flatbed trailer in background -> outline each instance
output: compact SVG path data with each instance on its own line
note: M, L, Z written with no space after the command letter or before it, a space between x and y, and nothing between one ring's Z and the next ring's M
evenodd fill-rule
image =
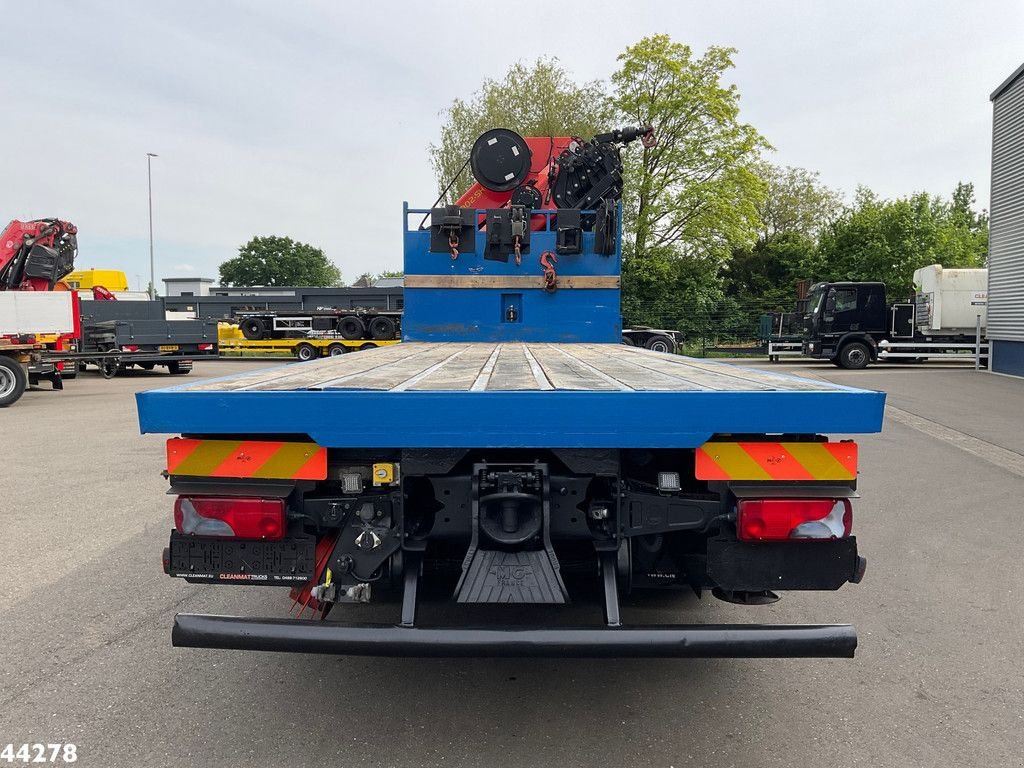
M292 339L251 340L247 339L226 339L222 337L219 346L219 352L222 357L234 357L266 355L290 355L301 361L313 360L320 357L332 357L352 352L378 348L400 343L400 340L379 340L375 341L353 340L331 337Z
M316 334L336 334L338 338L351 341L391 341L400 339L402 311L374 308L325 308L320 310L287 312L255 311L239 312L235 319L244 338L251 341L297 339Z
M103 359L104 353L119 352L116 362L97 363L106 375L135 366L149 371L158 366L167 368L171 375L189 374L196 359L216 359L218 352L218 322L211 320L163 320L143 319L95 321L82 325L82 350L84 359L94 354L94 359L85 359L83 365Z
M178 646L396 656L852 657L858 640L851 625L715 625L625 626L619 598L643 590L686 589L744 606L769 604L784 590L834 590L863 578L866 565L852 533L858 454L855 442L826 436L880 431L885 394L621 345L618 145L648 133L628 128L583 145L567 138L525 140L506 130L484 134L473 153L476 184L456 206L426 211L405 208L405 310L403 344L137 394L141 431L169 434L166 459L176 523L163 559L166 573L196 583L287 586L303 612L319 620L348 603L395 599L394 625L363 625L296 618L248 618L183 614L176 617L171 639ZM423 627L418 607L429 591L447 593L455 603L561 605L587 596L597 586L603 619L581 627L556 626L539 610L533 624L478 625L469 612L462 626ZM534 155L556 158L538 172L530 161ZM552 208L542 207L546 184L553 179Z

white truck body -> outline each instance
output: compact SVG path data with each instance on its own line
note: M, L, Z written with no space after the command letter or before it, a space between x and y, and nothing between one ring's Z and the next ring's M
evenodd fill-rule
M950 335L961 334L974 335L980 314L982 331L986 326L987 293L988 281L987 269L945 269L937 263L914 271L913 280L915 286L916 322L918 332L928 335Z
M24 335L65 334L74 332L74 321L71 291L0 291L0 336L13 335Z

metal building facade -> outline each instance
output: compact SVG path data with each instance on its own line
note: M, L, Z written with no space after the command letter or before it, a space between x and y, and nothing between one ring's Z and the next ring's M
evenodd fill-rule
M987 336L991 345L990 371L1024 376L1024 64L992 93L993 114L992 169L990 214L989 271Z

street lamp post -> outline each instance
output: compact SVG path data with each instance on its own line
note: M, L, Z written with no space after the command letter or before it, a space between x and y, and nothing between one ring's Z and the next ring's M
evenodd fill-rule
M158 156L156 153L147 153L147 170L148 192L149 224L149 241L150 263L150 279L149 296L150 300L155 300L156 295L155 282L155 267L154 256L153 233L152 194L151 167L151 159Z

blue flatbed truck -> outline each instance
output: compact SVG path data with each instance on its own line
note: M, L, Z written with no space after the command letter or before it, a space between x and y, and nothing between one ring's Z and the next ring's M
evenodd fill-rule
M137 394L141 431L168 434L167 469L176 522L162 560L167 574L197 583L287 586L305 618L177 615L171 635L175 646L394 656L781 657L852 657L857 635L850 625L691 624L627 627L621 619L620 598L644 590L684 589L749 606L771 602L784 590L833 590L862 578L866 566L851 531L857 478L857 445L825 436L880 431L885 394L621 345L619 203L614 193L576 216L556 194L557 208L529 207L530 237L498 254L503 212L473 207L403 210L406 287L403 344ZM533 625L423 626L416 609L431 593L462 604L560 605L592 596L596 620L589 626L559 627L539 608ZM347 603L393 600L396 621L384 626L333 621Z

